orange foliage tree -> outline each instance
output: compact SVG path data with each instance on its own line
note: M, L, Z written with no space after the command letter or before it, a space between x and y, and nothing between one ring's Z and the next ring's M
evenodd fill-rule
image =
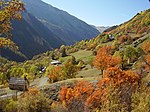
M96 66L100 71L101 69L101 71L103 75L103 71L110 67L113 67L119 65L121 61L121 58L112 56L111 53L112 55L112 47L110 46L105 46L101 48L100 48L97 53L96 57L93 62L94 66Z
M126 84L124 83L131 84L136 84L139 79L140 79L138 75L132 71L128 70L130 71L122 71L122 70L115 67L110 67L112 68L108 68L108 69L104 75L104 81L106 77L107 81L109 78L109 84L113 85L114 86L120 86Z
M66 106L69 111L72 111L70 110L79 111L85 111L85 105L86 107L85 103L86 99L91 95L94 90L93 86L92 84L85 81L80 81L82 82L78 82L77 85L76 85L72 88L66 87L62 87L62 88L59 94L60 95L60 99L62 102L65 108Z
M145 69L150 72L150 54L149 54L145 56Z
M131 37L128 35L122 35L122 36L118 38L118 39L120 43L125 43L123 42L129 41L127 42L131 41Z
M145 53L150 53L150 41L147 41L143 43L142 48L143 49Z
M89 96L86 102L87 102L88 106L90 106L90 108L101 108L102 105L107 102L108 104L109 96L110 94L116 90L117 90L116 93L122 100L124 102L128 104L128 103L132 103L130 101L132 93L135 88L138 84L140 79L138 75L132 71L122 71L122 70L115 67L111 67L113 68L109 68L105 73L103 78L98 82L96 87L92 95L90 96ZM128 93L125 92L129 91L128 92Z
M60 79L62 75L62 68L59 66L55 66L57 67L52 68L49 73L48 76L50 82L52 83L60 80Z
M49 80L51 83L59 81L68 79L73 78L75 77L77 72L79 69L75 64L74 66L75 60L74 59L72 60L68 60L68 62L67 62L62 66L55 66L52 68L46 70L48 71L46 71L49 78Z
M97 109L101 109L101 107L106 103L111 102L113 101L109 101L109 95L116 89L117 90L116 93L122 101L128 105L129 105L128 107L130 110L131 97L132 93L137 85L138 85L140 79L138 75L132 71L123 71L115 67L111 67L113 68L109 68L105 73L103 78L96 83L98 84L89 83L85 81L80 82L78 83L73 87L63 87L60 92L60 99L65 107L71 111L71 110L82 111L90 111L97 108ZM114 89L112 89L113 87ZM127 92L128 90L128 94Z

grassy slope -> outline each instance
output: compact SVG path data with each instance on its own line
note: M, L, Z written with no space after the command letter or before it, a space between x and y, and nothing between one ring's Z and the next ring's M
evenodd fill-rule
M150 35L149 31L150 25L150 9L145 11L144 11L140 13L135 16L130 20L121 25L115 29L109 32L108 31L108 35L110 33L114 34L117 33L122 32L126 33L132 37L130 38L134 38L138 37L140 38L132 42L131 45L135 46L134 45L133 43L137 41L138 43L136 47L138 47L142 45L145 40L150 39ZM85 61L86 62L91 62L91 61L94 57L93 55L92 57L92 52L90 51L82 50L72 54L74 56L78 59L81 59ZM77 76L78 77L94 77L98 76L99 72L100 74L99 70L90 68L89 69L80 71ZM142 29L142 28L146 28L148 29L144 31L146 32L142 34L138 34L137 31ZM109 41L105 43L100 43L101 46L106 45L112 45L113 41ZM142 40L144 41L141 41Z
M72 57L70 56L74 56L76 59L77 60L82 60L86 63L90 62L94 57L92 54L92 51L82 50L77 51L79 52L72 53L68 56L64 57L61 57L59 60L63 62L65 62L70 58Z
M84 78L99 77L100 71L95 68L91 68L91 66L87 63L89 63L93 60L94 56L92 55L92 51L82 50L78 50L80 51L70 54L69 56L60 58L60 59L62 62L66 62L71 56L73 56L77 59L75 60L82 60L87 64L85 68L85 69L82 70L77 73L77 78L83 77Z

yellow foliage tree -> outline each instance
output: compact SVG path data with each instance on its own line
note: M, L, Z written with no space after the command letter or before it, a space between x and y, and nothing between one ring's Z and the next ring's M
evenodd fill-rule
M15 44L15 43L11 41L12 34L11 33L12 28L11 24L11 20L17 19L21 20L22 18L21 13L24 9L25 11L24 5L21 0L12 0L8 1L2 0L0 2L0 48L8 48L13 50L17 50L18 48Z

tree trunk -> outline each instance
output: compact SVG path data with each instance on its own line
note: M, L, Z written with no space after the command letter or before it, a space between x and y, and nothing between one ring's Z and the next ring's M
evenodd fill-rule
M104 70L101 70L101 73L103 79Z
M127 63L130 64L130 59L129 57Z

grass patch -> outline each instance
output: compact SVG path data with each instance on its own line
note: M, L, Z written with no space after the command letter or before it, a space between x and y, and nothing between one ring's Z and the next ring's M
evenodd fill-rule
M100 72L100 71L95 68L91 68L91 69L79 71L76 77L79 78L84 77L82 78L93 77L99 77L100 75L99 76Z
M77 60L82 59L84 59L90 56L92 56L92 51L82 50L79 51L71 54L70 55L74 56Z
M59 60L64 63L70 58L72 57L70 56L74 56L76 59L77 60L82 60L86 63L89 63L93 60L94 56L92 55L92 51L82 50L78 51L74 53L69 54L71 55L65 57L61 57Z

